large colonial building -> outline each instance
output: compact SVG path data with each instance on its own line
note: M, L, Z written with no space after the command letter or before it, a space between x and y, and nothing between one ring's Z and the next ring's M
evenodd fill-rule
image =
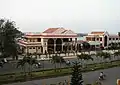
M65 50L65 46L66 44L70 44L69 50L75 50L76 46L77 36L77 34L70 30L62 28L50 28L44 31L45 32L34 34L36 33L26 33L23 39L21 40L19 40L19 44L20 44L22 48L24 53L48 53L50 51L55 52L59 51L63 51ZM75 48L72 47L74 46Z
M86 41L89 42L96 42L100 43L100 46L106 48L112 44L110 43L119 43L120 41L120 37L116 34L117 35L112 35L110 34L106 31L92 31L91 33L86 36L85 37Z

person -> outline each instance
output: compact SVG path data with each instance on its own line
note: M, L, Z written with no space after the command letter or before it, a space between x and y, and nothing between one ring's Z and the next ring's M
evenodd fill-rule
M65 62L68 64L70 64L70 61L68 60Z
M100 72L100 79L104 80L102 79L104 79L104 75L103 72Z

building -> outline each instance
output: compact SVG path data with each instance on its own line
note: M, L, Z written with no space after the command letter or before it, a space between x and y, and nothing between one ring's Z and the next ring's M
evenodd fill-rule
M120 38L117 34L115 35L110 34L106 31L93 31L86 36L85 37L86 41L90 43L90 42L95 43L96 46L99 46L100 44L100 47L106 48L110 46L112 42L113 43L119 43L120 42Z
M44 54L49 52L53 52L55 53L59 51L63 52L63 51L67 50L65 49L66 47L66 45L70 45L68 49L68 50L72 51L75 50L76 46L77 36L77 34L70 30L62 28L48 28L48 29L41 33L26 33L23 39L21 40L19 40L19 44L20 44L22 49L24 53L39 53Z

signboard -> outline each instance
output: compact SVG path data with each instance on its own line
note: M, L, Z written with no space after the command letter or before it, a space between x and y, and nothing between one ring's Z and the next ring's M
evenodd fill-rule
M120 79L117 79L117 85L120 85Z

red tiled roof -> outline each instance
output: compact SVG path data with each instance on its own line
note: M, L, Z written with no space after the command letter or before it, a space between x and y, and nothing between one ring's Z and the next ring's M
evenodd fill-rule
M49 28L42 33L52 33L58 29L60 28Z
M104 34L104 32L91 32L91 34Z

